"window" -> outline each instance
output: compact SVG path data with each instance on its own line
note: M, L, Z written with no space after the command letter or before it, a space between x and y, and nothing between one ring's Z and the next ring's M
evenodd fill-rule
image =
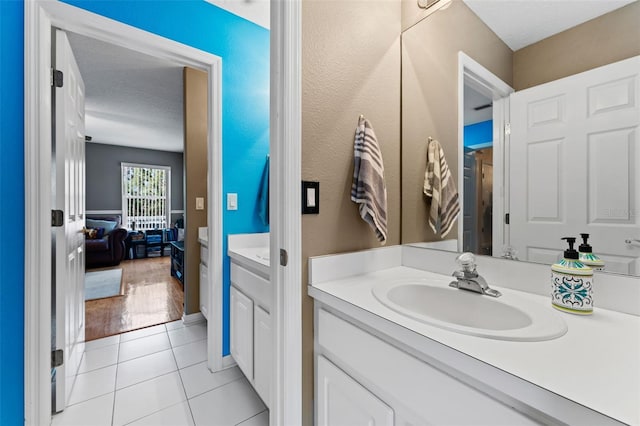
M122 163L122 201L123 223L127 229L136 230L162 229L167 228L170 221L170 187L171 171L170 167L162 166Z

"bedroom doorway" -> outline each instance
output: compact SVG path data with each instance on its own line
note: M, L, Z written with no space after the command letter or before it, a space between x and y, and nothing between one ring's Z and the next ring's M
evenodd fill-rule
M179 320L189 312L184 305L184 278L181 266L185 259L183 255L178 263L172 257L172 246L184 242L184 176L188 166L195 167L184 159L184 66L171 60L162 59L90 37L67 31L66 35L85 84L85 117L86 126L85 159L86 169L83 199L86 205L85 255L86 259L85 290L85 341L90 341ZM194 166L201 167L200 173L206 173L206 162ZM206 137L198 142L206 146ZM207 109L206 99L200 107ZM192 287L197 284L192 276Z

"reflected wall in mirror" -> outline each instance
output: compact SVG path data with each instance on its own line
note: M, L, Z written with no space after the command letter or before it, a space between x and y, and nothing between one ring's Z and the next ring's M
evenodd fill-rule
M640 55L640 1L614 1L616 9L527 46L512 48L514 41L505 42L474 13L477 3L497 3L484 0L453 0L450 5L421 20L416 2L403 1L402 70L402 242L429 247L513 257L528 261L552 263L563 253L562 237L590 233L594 252L603 256L610 272L640 275L640 151L640 61L631 59ZM430 136L439 140L459 191L462 210L454 229L443 239L433 233L427 222L430 202L422 193L426 161L427 141ZM465 68L458 52L504 85L490 88L473 67ZM601 67L625 60L628 67L622 70ZM502 17L508 19L509 1L503 1ZM518 117L508 116L514 106L520 110ZM505 124L511 124L511 135L504 135ZM576 85L583 85L581 90L565 90ZM585 74L596 74L593 81L586 79ZM521 25L518 29L526 36L527 28ZM505 214L509 214L509 225L505 224ZM526 2L513 0L521 6Z

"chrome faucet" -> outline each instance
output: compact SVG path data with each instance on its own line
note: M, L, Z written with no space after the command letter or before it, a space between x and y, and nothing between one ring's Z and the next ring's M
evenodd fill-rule
M472 253L466 252L458 256L455 260L461 265L461 271L455 271L452 275L458 280L450 282L449 286L456 288L496 297L502 296L499 291L490 288L483 277L478 274L476 270L475 257Z

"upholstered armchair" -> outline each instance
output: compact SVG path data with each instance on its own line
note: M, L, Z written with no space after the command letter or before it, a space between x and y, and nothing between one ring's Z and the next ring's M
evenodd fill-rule
M86 222L86 228L97 230L86 237L85 241L86 263L86 268L92 268L118 265L125 257L125 240L127 236L127 230L121 226L121 220L120 216L96 216L92 215L87 217Z

